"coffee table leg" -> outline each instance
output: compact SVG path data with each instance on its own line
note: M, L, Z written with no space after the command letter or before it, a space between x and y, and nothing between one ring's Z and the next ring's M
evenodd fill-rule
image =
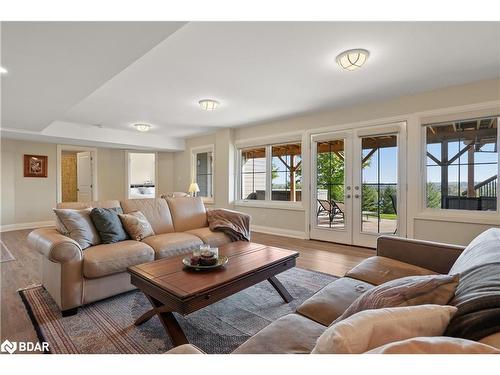
M292 302L293 298L282 284L277 278L273 276L268 279L268 280L282 298L287 303Z
M139 325L147 321L153 317L153 316L158 315L159 319L173 342L174 346L178 346L183 344L187 344L189 343L183 331L175 317L172 312L167 309L161 302L150 296L146 294L146 296L152 305L153 309L145 313L135 321L134 325Z

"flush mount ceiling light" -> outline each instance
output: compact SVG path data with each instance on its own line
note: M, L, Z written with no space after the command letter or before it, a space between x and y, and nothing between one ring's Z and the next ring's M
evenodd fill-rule
M203 99L199 101L199 104L202 109L206 111L212 111L216 110L220 103L218 101L210 99Z
M7 70L1 66L0 67L0 74L6 74L7 72Z
M343 52L337 56L336 61L343 69L351 71L360 68L366 61L369 55L369 51L362 49L354 49L348 50Z
M142 132L146 132L150 130L151 126L151 125L143 123L136 123L138 124L134 124L134 126L138 131Z

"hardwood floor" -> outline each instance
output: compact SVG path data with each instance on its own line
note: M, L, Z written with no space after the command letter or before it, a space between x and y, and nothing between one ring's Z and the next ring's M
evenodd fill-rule
M26 237L31 230L21 230L1 233L1 238L16 260L0 263L0 287L1 301L0 318L1 322L0 329L0 342L6 339L13 341L26 341L37 342L37 337L28 315L17 291L30 285L39 284L41 279L41 269L39 255L27 245ZM305 240L259 233L252 233L252 241L270 245L299 251L300 255L297 261L297 266L303 268L341 276L347 271L363 260L376 254L374 250L319 241Z

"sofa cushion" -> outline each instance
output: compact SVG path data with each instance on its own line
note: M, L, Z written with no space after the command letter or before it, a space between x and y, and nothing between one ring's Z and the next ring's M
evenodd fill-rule
M125 214L120 214L118 215L122 223L124 228L128 234L133 240L140 241L147 237L155 235L150 223L141 211L135 211Z
M480 340L481 343L492 346L498 349L500 349L500 331L498 332L487 336Z
M499 354L500 351L491 346L480 343L474 341L456 338L438 336L436 337L418 337L390 343L366 352L368 354Z
M100 237L90 217L91 208L87 208L83 209L53 209L63 228L63 234L67 235L78 243L81 249L85 249L89 247L100 243Z
M128 213L136 211L142 212L152 227L155 234L169 233L174 232L174 229L169 207L164 199L158 198L150 198L146 199L128 199L120 202L124 213Z
M455 296L449 303L459 309L450 323L446 335L473 340L479 340L493 333L500 332L500 229L494 228L482 233L469 244L451 268L450 272L460 273L460 282L457 288Z
M211 231L207 226L202 228L194 229L184 232L187 233L192 234L200 238L204 243L208 244L213 247L218 247L231 242L230 237L223 233L219 232Z
M168 205L170 208L173 220L173 224L176 232L184 232L190 230L209 226L208 225L206 210L201 197L180 197L176 198L167 198Z
M156 259L159 259L174 256L188 253L202 245L203 241L195 235L187 233L169 233L165 234L157 235L145 238L142 242L146 243L154 249Z
M319 337L315 346L312 351L313 354L360 354L389 343L414 337L427 336L441 336L446 328L451 318L456 311L456 307L435 305L419 305L420 306L386 308L362 311L352 316L333 324Z
M326 329L324 326L300 315L294 314L290 314L280 318L269 325L250 338L233 352L233 354L285 354L310 353L315 345L318 338Z
M459 281L458 275L425 275L423 276L410 276L389 281L374 288L368 291L355 300L339 318L335 322L342 320L363 310L393 307L411 306L429 304L445 305L451 300Z
M131 240L128 240L110 244L104 244L90 247L83 252L83 273L86 278L96 278L126 271L127 267L144 263L154 260L154 250L145 243Z
M374 285L379 285L388 281L408 276L431 275L435 275L435 272L416 266L389 258L378 256L374 256L363 261L351 270L347 272L345 276L364 281Z
M116 208L93 208L90 214L90 216L95 227L99 234L102 243L105 244L122 241L128 239L128 236L124 228L118 215L123 212L120 206Z
M326 326L330 325L333 321L343 314L346 309L361 295L374 287L371 284L358 280L347 277L343 277L331 282L308 299L298 307L297 312L298 313Z

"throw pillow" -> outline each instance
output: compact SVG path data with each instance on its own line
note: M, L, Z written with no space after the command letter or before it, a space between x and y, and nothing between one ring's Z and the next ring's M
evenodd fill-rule
M445 337L416 337L387 344L366 352L368 354L499 354L500 350L488 345L469 340L457 338Z
M427 275L423 276L409 276L389 281L365 292L354 301L341 316L336 319L333 323L338 322L360 311L371 309L393 307L412 306L426 304L432 304L443 305L448 303L453 297L459 281L458 275Z
M102 244L109 244L125 240L129 238L124 229L118 214L124 213L120 207L114 208L93 208L90 214L90 216L100 236Z
M441 336L457 309L452 306L430 305L422 305L418 306L387 308L363 311L330 326L318 339L316 345L312 351L313 354L360 354L389 343L414 337L427 336Z
M126 231L133 240L140 241L147 237L155 235L155 234L150 224L142 212L138 211L134 211L127 214L120 214L118 215Z
M100 238L98 233L91 220L90 216L91 208L78 210L76 209L54 209L54 211L64 228L64 233L69 237L75 240L80 246L82 250L100 243Z

